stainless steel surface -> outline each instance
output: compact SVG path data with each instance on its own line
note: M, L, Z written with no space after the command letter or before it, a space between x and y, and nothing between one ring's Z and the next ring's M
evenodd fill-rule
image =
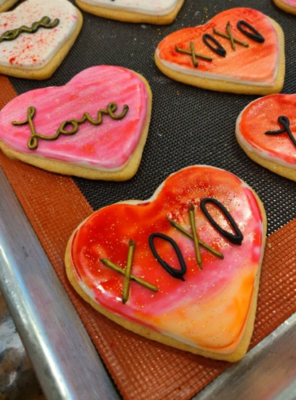
M115 390L82 323L47 258L36 236L10 186L2 170L0 168L0 288L5 298L19 332L34 366L42 387L48 400L105 400L118 398Z
M294 314L280 326L270 335L261 342L244 357L241 362L234 365L221 375L194 398L194 400L296 400L296 314Z

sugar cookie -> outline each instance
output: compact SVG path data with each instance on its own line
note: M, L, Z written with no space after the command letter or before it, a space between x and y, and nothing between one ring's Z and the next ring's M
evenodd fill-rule
M183 4L184 0L119 0L75 0L77 5L82 9L88 12L101 17L128 22L137 23L166 24L170 24L175 19Z
M296 14L296 0L273 0L276 5L283 10L289 13Z
M87 69L78 74L65 86L44 88L30 91L15 98L3 108L0 114L0 148L9 156L49 171L92 179L117 180L125 180L131 178L138 169L149 128L151 109L151 93L149 85L143 77L132 71L121 67L105 66L95 66Z
M39 0L27 0L12 11L0 14L0 73L12 76L29 79L46 79L50 77L58 67L69 52L79 33L82 25L82 16L79 10L66 0L51 0L47 1Z
M256 307L261 264L264 250L266 229L266 217L262 203L250 187L230 172L207 166L190 166L168 177L149 200L143 201L132 200L114 204L96 211L74 231L68 243L65 259L67 273L71 283L80 295L101 313L126 328L145 337L173 347L212 358L234 362L245 354L252 336Z
M256 100L250 103L240 114L237 120L236 127L236 136L239 144L249 157L254 161L275 173L290 179L296 181L296 118L295 114L296 104L296 94L291 95L283 94L274 94Z
M192 28L187 28L174 32L162 40L156 49L155 58L156 65L163 73L171 78L184 83L210 90L249 94L266 94L279 92L283 86L285 70L284 39L282 30L278 24L260 12L253 9L243 8L229 9L217 15L206 24Z

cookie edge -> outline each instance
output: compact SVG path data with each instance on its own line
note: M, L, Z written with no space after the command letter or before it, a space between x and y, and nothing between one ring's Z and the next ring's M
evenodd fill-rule
M248 185L248 187L252 192L256 199L262 216L262 252L255 280L253 293L244 333L238 346L233 353L225 354L221 354L194 347L183 343L177 340L159 333L153 330L136 323L128 321L108 311L93 300L87 295L76 281L73 271L71 259L71 249L72 241L76 232L92 215L86 218L75 230L72 234L67 244L65 255L65 266L67 276L71 284L79 295L96 310L106 317L124 328L150 340L184 351L188 352L208 358L224 361L235 362L241 359L246 353L248 349L253 333L256 314L260 279L266 241L267 223L266 213L262 202L256 192Z
M284 11L288 13L296 15L296 6L294 7L290 6L283 2L279 0L273 0L276 6L283 10Z
M84 2L80 0L75 0L75 4L83 10L94 15L105 18L124 22L137 23L146 23L158 25L165 25L170 24L174 21L182 7L185 0L179 0L174 10L169 13L165 15L160 16L134 12L128 11L117 10L105 7L91 5Z
M97 180L123 181L132 178L136 173L139 167L142 158L142 154L147 140L151 118L152 106L152 94L150 86L147 80L141 75L131 70L129 70L137 75L145 85L148 97L147 102L147 110L140 138L134 151L130 158L122 169L115 171L102 170L80 166L63 161L47 158L43 158L38 156L30 155L14 150L0 139L0 148L4 153L7 156L12 159L16 159L39 168L56 173L84 178L88 179Z
M4 66L0 65L0 74L2 74L14 77L21 78L39 80L44 80L50 78L58 68L66 57L69 52L74 44L79 34L83 24L83 17L81 13L77 7L75 7L77 12L78 17L77 22L77 26L68 39L57 52L52 58L45 66L38 69L30 69L11 67Z
M274 85L269 87L265 86L228 82L221 80L217 80L194 76L180 72L177 72L164 65L157 54L157 50L156 48L154 59L156 65L162 73L170 78L179 82L200 88L214 91L240 94L259 95L264 95L278 93L282 90L284 84L285 72L285 52L284 48L285 44L283 31L280 25L274 20L268 17L267 17L272 24L277 34L279 42L279 61L277 74Z

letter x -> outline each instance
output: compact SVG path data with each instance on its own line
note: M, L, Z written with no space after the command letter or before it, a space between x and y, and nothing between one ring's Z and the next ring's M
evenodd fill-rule
M129 242L129 247L126 266L124 270L119 267L107 259L100 259L101 262L106 266L112 269L121 274L125 276L122 297L122 301L124 305L129 297L130 280L134 280L139 284L157 293L158 288L153 285L148 283L142 279L135 276L131 274L132 267L133 257L135 247L135 243L132 239Z

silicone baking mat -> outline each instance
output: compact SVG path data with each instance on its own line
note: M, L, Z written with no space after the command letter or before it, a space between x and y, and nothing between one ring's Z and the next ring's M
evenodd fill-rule
M163 27L144 24L136 25L107 20L83 13L84 23L81 34L67 57L51 79L41 82L11 78L12 88L6 78L1 77L1 107L18 93L45 86L63 85L84 68L99 64L120 65L134 70L144 75L149 82L153 93L153 109L150 130L139 170L134 178L126 182L95 182L83 179L65 177L42 171L19 162L11 161L1 154L0 162L51 261L53 266L65 287L114 381L125 399L189 399L228 367L227 363L209 360L175 350L139 337L117 326L94 311L72 290L65 276L63 259L66 243L72 231L93 210L112 203L130 198L144 199L150 197L159 184L171 173L192 164L206 164L229 170L237 175L255 189L263 202L267 213L269 234L262 274L255 330L251 347L273 330L296 310L296 295L293 268L295 264L295 252L291 251L295 242L296 228L296 209L294 197L296 183L275 175L254 163L246 156L237 144L234 135L235 121L240 111L256 97L212 92L187 86L164 77L154 64L153 55L158 42L169 33L184 27L202 24L220 11L237 6L253 7L275 19L282 27L285 33L286 51L286 77L283 92L294 93L296 84L294 75L296 55L294 30L296 17L285 13L275 7L271 1L245 1L227 0L218 2L186 0L177 20L171 25ZM293 222L274 232L289 221Z

